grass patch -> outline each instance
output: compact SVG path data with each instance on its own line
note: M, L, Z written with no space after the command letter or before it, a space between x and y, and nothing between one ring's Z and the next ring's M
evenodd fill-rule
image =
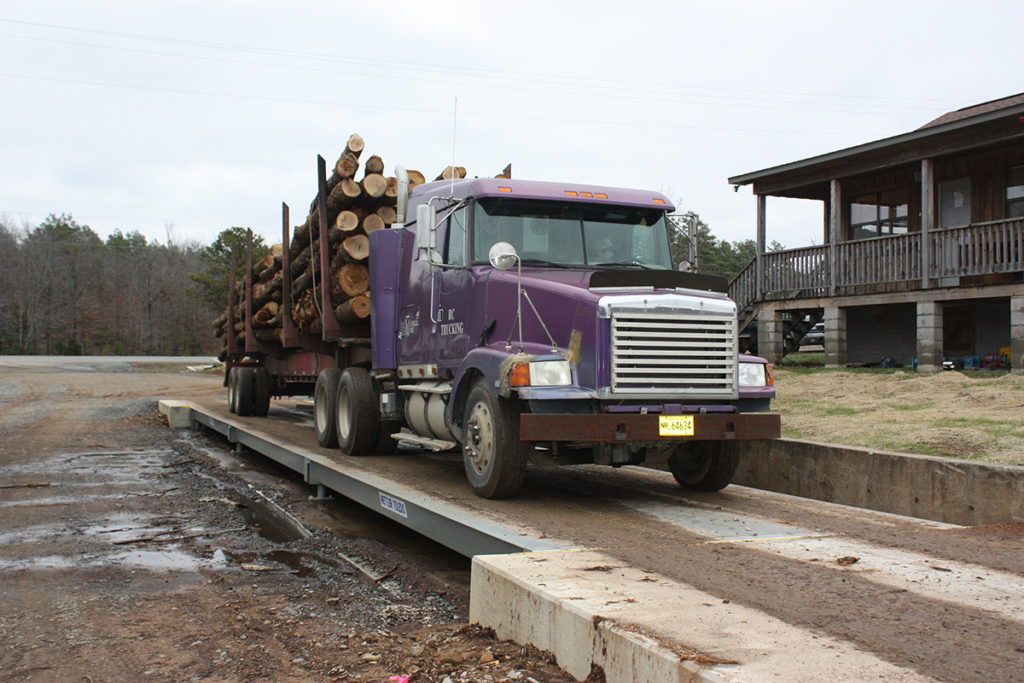
M847 406L834 406L821 410L817 411L817 414L824 417L847 417L859 415L863 411Z
M932 421L932 427L937 428L954 428L975 429L995 438L1014 437L1019 437L1020 421L1005 421L981 418L955 417Z
M896 404L891 406L891 409L895 411L912 411L925 410L933 407L931 403L915 403L913 404Z
M783 367L824 367L825 360L825 356L824 352L801 352L788 354L776 365Z

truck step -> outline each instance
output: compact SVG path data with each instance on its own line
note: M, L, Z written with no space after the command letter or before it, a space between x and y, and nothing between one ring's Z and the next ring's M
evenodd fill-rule
M443 384L436 384L424 383L422 384L408 384L398 385L398 390L413 391L427 393L442 394L440 395L450 394L453 386L449 383Z
M449 450L458 446L457 442L431 438L404 431L390 435L400 443L409 443L424 447L435 452L439 452Z

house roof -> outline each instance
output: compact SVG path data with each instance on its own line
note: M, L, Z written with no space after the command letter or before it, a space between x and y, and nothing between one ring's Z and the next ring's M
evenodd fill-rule
M878 168L924 159L936 154L938 150L953 151L947 141L957 139L964 149L992 143L999 139L1024 135L1024 93L1022 93L949 112L910 132L729 178L728 182L735 186L754 183L769 186L772 191L764 193L786 196L810 196L799 192L781 191L786 186L795 187L813 182L819 184L829 176L829 170L835 178L840 167L845 174L863 165ZM993 136L972 135L975 131L994 126L1001 130Z
M917 130L921 130L959 121L983 114L994 112L1011 107L1024 104L1024 93L1014 95L973 105L949 112L931 121Z

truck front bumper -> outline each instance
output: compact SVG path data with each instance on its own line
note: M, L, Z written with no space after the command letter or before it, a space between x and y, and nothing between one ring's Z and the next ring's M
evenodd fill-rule
M661 435L658 414L524 414L520 417L520 441L543 442L624 443L672 441L761 440L779 438L781 431L780 415L767 413L725 414L693 414L693 435L671 436Z

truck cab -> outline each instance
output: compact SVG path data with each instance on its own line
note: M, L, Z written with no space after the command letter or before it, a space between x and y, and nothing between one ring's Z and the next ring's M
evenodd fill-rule
M494 498L513 495L523 483L527 462L632 465L664 460L681 485L710 491L726 486L738 463L737 441L778 437L779 417L767 412L774 393L770 368L762 359L737 355L736 305L726 296L724 279L675 271L669 246L671 201L657 192L497 178L431 182L399 196L399 223L370 234L371 363L343 370L333 406L341 450L351 454L368 453L393 440L436 450L460 449L470 485L479 496Z

